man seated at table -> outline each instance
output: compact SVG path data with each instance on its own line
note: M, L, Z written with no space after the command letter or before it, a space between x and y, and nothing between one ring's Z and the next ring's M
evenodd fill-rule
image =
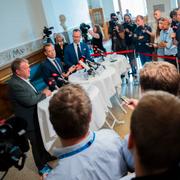
M44 54L45 54L47 58L46 59L42 64L42 74L43 78L46 83L50 88L52 90L56 89L55 88L55 86L53 82L52 81L54 80L58 87L62 86L64 82L64 78L66 78L75 70L75 66L70 67L66 73L64 71L63 67L59 58L56 58L56 53L54 47L51 43L47 43L49 44L45 44L43 48L44 50Z
M126 164L122 155L122 141L118 135L112 130L108 129L103 129L96 132L89 131L89 126L91 119L92 110L92 106L90 100L85 91L81 86L73 84L71 86L70 84L60 88L58 92L54 95L50 101L49 109L50 115L50 120L56 132L60 139L62 144L62 148L57 148L55 154L59 159L59 163L55 169L51 171L47 178L48 180L53 179L83 180L110 179L118 179L123 176L127 174L127 168Z
M38 169L40 174L42 175L50 170L50 168L46 163L55 159L55 157L52 157L45 149L41 135L38 119L37 110L37 103L41 101L52 94L50 90L46 89L41 92L38 92L35 88L30 82L29 80L30 74L30 68L27 60L25 59L17 58L16 60L12 62L11 67L13 75L12 76L8 83L9 87L10 98L12 102L14 113L17 117L19 117L23 119L27 122L27 136L30 141L32 148L32 152L35 163Z
M180 110L180 99L166 92L160 91L153 91L145 94L141 99L134 111L131 117L130 132L128 147L133 153L135 161L135 169L136 177L132 179L135 179L171 179L175 180L180 178L180 168L179 164L180 160L180 145L179 141L180 137L180 133L178 133L180 128Z
M81 31L78 29L74 29L73 32L73 43L72 43L67 46L66 45L64 56L64 61L67 66L70 67L77 64L79 60L82 56L91 61L92 61L92 58L90 56L90 52L88 47L86 43L80 42L81 38Z

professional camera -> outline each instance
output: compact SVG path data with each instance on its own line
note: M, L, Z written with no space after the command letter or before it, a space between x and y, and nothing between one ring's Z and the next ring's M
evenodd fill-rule
M26 123L23 119L15 117L11 117L10 119L6 120L0 120L0 171L6 171L7 174L8 169L14 166L19 170L21 170L24 166L25 161L26 157L26 151L27 153L29 149L29 145L28 141L25 136L27 123L26 125Z
M48 29L45 25L43 31L44 34L43 39L46 37L48 38L52 33L52 31L51 30L55 28L53 27L49 27Z
M90 26L84 23L81 23L80 26L80 28L82 35L83 38L85 43L89 42L90 40L88 38L88 29L90 29Z

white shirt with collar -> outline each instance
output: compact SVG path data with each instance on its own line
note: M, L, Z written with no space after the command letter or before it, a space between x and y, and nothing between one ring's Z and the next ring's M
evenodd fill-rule
M48 57L47 58L52 64L55 67L59 73L62 73L62 70L59 64L57 63L58 64L58 67L57 67L57 65L55 64L55 62L54 62L55 58L53 59ZM59 72L59 69L61 70L61 72ZM60 68L58 69L58 68Z
M34 86L30 83L29 79L26 79L17 75L17 76L28 84L29 84L36 93L38 93Z

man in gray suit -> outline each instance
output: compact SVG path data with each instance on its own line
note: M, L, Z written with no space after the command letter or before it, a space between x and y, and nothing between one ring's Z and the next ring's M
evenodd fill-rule
M41 135L38 121L37 110L37 103L46 98L46 97L51 95L51 91L47 89L45 89L40 93L36 90L34 86L30 83L29 79L28 79L30 75L30 70L28 62L26 59L22 59L18 58L11 64L11 68L13 73L12 77L9 82L10 98L12 102L15 115L24 119L27 123L27 136L32 146L32 151L35 163L38 169L40 174L42 174L49 168L46 163L50 161L55 159L45 150Z

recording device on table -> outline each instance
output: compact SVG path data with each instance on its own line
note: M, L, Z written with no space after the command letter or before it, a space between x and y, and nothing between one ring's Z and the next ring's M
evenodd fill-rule
M93 45L93 48L94 54L100 55L103 61L105 61L104 56L106 56L106 55L103 50L99 49L97 45Z
M46 43L52 43L53 45L53 42L51 38L50 37L51 33L52 35L52 29L54 29L54 27L49 27L49 28L45 26L44 27L43 32L44 34L43 39L46 39Z
M24 166L26 158L27 157L26 154L29 150L29 145L28 140L27 140L25 135L26 133L27 123L21 118L16 117L12 117L6 120L0 120L0 171L5 171L5 173L1 179L3 179L7 173L10 167L11 168L13 166L17 168L19 170L21 170Z
M52 91L59 89L59 87L63 86L64 85L69 84L68 80L67 80L61 75L54 73L53 73L49 79L48 81L49 89Z
M123 101L128 104L129 104L129 98L126 97L126 96L122 96L120 97L122 100Z
M80 24L80 28L84 42L86 43L90 42L90 39L88 37L88 31L90 28L90 26L88 24L82 23Z

